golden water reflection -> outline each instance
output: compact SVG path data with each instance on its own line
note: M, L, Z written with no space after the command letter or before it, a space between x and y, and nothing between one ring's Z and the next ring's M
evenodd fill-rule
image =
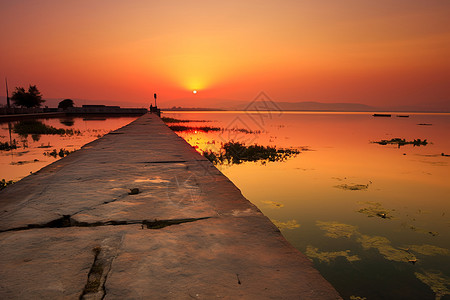
M171 113L167 115L182 119L204 119L213 120L213 126L226 128L238 124L249 130L261 130L258 134L234 134L226 131L213 133L178 133L201 152L207 150L220 149L221 144L230 140L267 146L302 149L300 154L283 162L270 162L265 165L254 163L237 164L217 167L240 188L245 197L255 204L277 225L288 240L311 259L322 274L334 285L344 298L359 295L372 299L395 299L401 295L405 299L433 299L448 293L450 273L450 197L450 138L450 114L410 114L410 118L375 118L369 113L286 113L259 118L258 113L232 112L208 113ZM396 138L412 141L419 139L428 141L427 145L381 145L372 142ZM297 228L288 224L302 224ZM425 126L418 124L433 124Z

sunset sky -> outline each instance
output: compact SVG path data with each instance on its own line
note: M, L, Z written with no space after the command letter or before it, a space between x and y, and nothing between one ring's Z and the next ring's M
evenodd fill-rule
M379 0L375 1L363 0L304 0L257 1L169 0L160 1L76 0L53 1L45 0L0 0L1 47L0 52L0 76L8 78L10 89L35 83L46 98L67 98L116 101L147 104L155 91L162 102L180 98L189 99L192 107L199 98L251 100L263 90L276 101L354 102L377 106L384 105L419 105L432 108L450 109L450 0ZM0 84L0 95L5 96L5 86ZM199 90L197 96L192 93L193 89Z

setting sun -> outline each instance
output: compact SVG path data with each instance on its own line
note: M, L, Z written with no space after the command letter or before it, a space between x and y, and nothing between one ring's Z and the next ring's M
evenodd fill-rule
M197 94L197 90L193 90L192 92L193 94Z

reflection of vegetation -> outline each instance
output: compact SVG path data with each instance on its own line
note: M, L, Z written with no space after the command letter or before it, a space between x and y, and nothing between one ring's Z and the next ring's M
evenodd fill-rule
M422 141L421 139L415 139L412 141L407 141L404 139L398 138L394 138L390 140L387 140L375 141L372 143L376 143L382 145L394 144L398 145L399 149L402 146L410 144L414 146L424 146L428 144L427 140L426 139Z
M433 245L425 244L423 245L413 245L409 246L409 250L420 254L429 256L440 255L449 255L450 251L447 249L438 247Z
M357 211L360 213L366 214L369 217L379 217L385 219L390 219L393 217L389 215L390 211L382 207L381 203L368 201L366 202L358 202L367 205L367 207L364 207Z
M450 295L450 291L448 287L450 286L450 279L441 272L430 272L424 271L424 273L414 272L415 276L421 281L427 285L432 289L435 294L436 300L440 299L445 295Z
M70 151L63 148L62 147L59 151L59 153L56 149L52 149L54 150L50 152L44 152L44 155L49 156L51 156L55 158L58 156L62 158L76 151Z
M284 161L290 157L294 157L301 152L296 149L277 149L274 147L269 146L253 145L247 146L242 143L231 141L222 145L220 153L216 153L210 150L202 153L209 160L215 164L239 164L243 162L252 162L261 161L262 163L278 161Z
M410 253L408 249L398 249L393 247L388 239L384 237L378 236L374 236L362 235L357 241L361 243L362 247L367 250L371 248L377 249L381 255L383 255L386 259L394 261L403 262L408 262L415 263L418 259L411 253Z
M316 224L319 228L325 231L326 231L326 236L333 238L338 238L342 237L349 238L356 233L358 233L357 231L357 227L352 225L345 224L336 222L329 222L317 221Z
M20 135L25 136L29 134L55 134L62 135L66 134L67 135L80 134L79 130L68 129L56 128L52 126L47 125L39 121L33 120L23 121L19 122L14 125L14 131Z
M346 190L367 190L369 186L369 184L364 185L362 184L355 184L351 185L343 184L342 185L338 185L334 187Z
M70 118L63 118L65 119L60 119L60 123L69 127L73 126L75 122L74 123L74 119Z
M285 222L279 221L272 219L273 224L280 229L293 229L298 228L300 227L300 223L299 225L296 220L290 220Z
M263 203L270 205L277 208L281 208L285 206L283 204L272 201L263 201Z
M321 252L316 248L312 246L308 245L305 253L311 260L315 258L322 262L330 263L331 261L336 259L338 257L343 257L349 261L349 262L358 261L361 259L356 255L350 255L350 250L341 251L329 252Z
M9 151L15 149L17 149L16 141L14 139L13 142L11 144L7 142L3 143L4 142L0 142L0 150L5 151Z
M3 178L0 182L0 190L4 189L5 188L9 185L13 184L15 182L12 180L7 181L4 179Z

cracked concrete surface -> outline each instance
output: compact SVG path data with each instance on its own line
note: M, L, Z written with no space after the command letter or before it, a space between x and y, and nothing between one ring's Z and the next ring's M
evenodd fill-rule
M286 241L275 226L257 208L244 198L238 189L209 162L169 129L157 116L147 114L134 122L85 146L80 150L48 166L0 192L0 299L7 299L296 299L339 299L338 293L312 266L310 261ZM130 189L139 188L139 193L130 195Z

